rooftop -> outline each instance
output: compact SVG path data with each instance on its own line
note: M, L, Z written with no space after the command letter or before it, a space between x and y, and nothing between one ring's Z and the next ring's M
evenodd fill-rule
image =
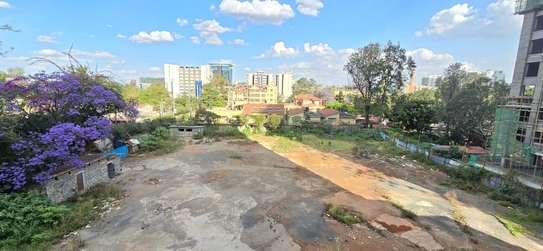
M543 9L543 0L516 0L516 4L515 13L518 14L523 14L532 11Z

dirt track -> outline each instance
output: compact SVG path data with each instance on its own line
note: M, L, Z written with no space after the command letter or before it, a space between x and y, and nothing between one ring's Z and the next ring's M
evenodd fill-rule
M379 217L388 215L389 208L391 204L404 208L416 214L418 225L424 227L423 231L432 235L434 240L446 249L508 250L512 249L543 250L543 245L541 240L523 236L515 237L500 223L489 209L476 201L483 199L457 190L450 190L432 183L428 177L424 177L425 180L416 179L420 185L385 174L380 171L392 168L398 169L398 166L392 167L384 163L355 161L347 159L331 153L325 153L300 144L295 148L279 154L297 164L330 181L346 190L362 197L366 203L354 203L349 206L365 215L369 221L379 221ZM258 135L253 138L269 149L273 149L279 138ZM421 236L419 232L416 239L404 233L400 235L416 243ZM415 170L415 173L424 176L424 172ZM428 243L430 239L426 238L423 242ZM347 204L339 201L338 204ZM375 166L381 164L386 166ZM428 248L437 246L432 245Z

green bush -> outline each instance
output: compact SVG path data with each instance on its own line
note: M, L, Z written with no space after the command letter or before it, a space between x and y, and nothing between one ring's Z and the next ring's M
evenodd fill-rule
M112 127L112 132L115 140L121 140L123 141L128 139L133 136L147 133L151 133L160 127L167 127L177 123L175 118L164 118L162 119L146 120L143 122L135 122L115 124Z
M13 193L9 194L5 193L0 194L0 250L45 250L55 242L67 234L83 227L98 218L100 209L105 201L109 199L120 199L123 193L116 187L99 184L91 189L87 192L72 199L66 202L58 204L53 203L44 195L36 191Z
M462 166L460 167L452 167L443 169L447 173L452 180L452 184L461 189L469 191L476 191L478 192L487 190L482 182L484 178L489 175L488 171L484 170L483 168L479 168L470 166Z
M238 128L234 127L218 127L212 126L206 128L200 133L196 135L193 137L194 139L213 138L239 139L245 139L246 135L238 130Z
M147 152L158 151L158 153L169 153L174 151L183 143L170 134L169 130L163 127L160 127L155 129L152 133L144 135L140 138L140 142L139 149L142 151Z

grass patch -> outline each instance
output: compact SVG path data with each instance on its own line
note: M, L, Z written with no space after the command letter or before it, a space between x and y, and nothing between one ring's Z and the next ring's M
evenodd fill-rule
M106 203L122 198L122 191L117 187L101 184L99 184L88 191L66 202L58 204L53 203L44 195L36 191L23 192L8 194L0 194L0 250L45 250L69 233L77 230L98 219L100 215L100 211Z
M295 141L283 137L279 137L277 141L271 146L272 150L281 153L286 153L296 148L300 147L299 143Z
M543 210L534 208L518 207L509 210L509 211L499 217L499 218L502 223L506 222L512 225L513 229L520 228L520 233L527 233L531 234L535 236L543 236Z
M349 226L355 224L363 222L363 219L359 216L357 215L353 212L348 210L343 207L332 204L328 203L330 204L326 204L325 211L326 215L336 220L337 221Z
M224 139L247 139L247 136L238 129L239 128L233 127L225 127L209 126L211 127L206 127L202 132L194 136L193 138L197 140L205 138Z
M509 220L496 216L496 217L500 223L502 223L507 230L514 236L516 237L524 235L527 232L525 228L522 226Z

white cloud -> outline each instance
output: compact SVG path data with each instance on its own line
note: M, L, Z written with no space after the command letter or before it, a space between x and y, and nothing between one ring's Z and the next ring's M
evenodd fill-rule
M188 24L189 23L187 19L177 18L176 21L177 24L182 27Z
M223 41L218 35L226 32L231 31L231 29L226 27L221 26L220 23L213 19L214 20L203 20L194 24L193 23L193 28L197 31L199 32L199 36L206 41L207 44L216 45L223 45Z
M261 59L271 57L290 57L298 55L299 51L297 49L288 47L286 45L283 41L279 41L274 44L270 50L256 57L257 59Z
M126 35L122 34L117 34L116 37L120 39L125 39L128 37Z
M86 59L93 58L108 59L115 58L115 57L111 52L103 51L86 51L74 49L70 51L63 52L57 50L51 49L42 49L33 54L38 57L40 57L54 59L63 58L67 58L67 53L69 52L71 55L77 59Z
M219 6L220 12L224 14L233 16L241 19L259 23L268 23L278 25L282 23L286 20L295 16L294 12L289 4L283 4L275 0L251 0L247 1L231 0L222 0Z
M6 8L10 8L12 7L8 2L4 1L0 1L0 9Z
M432 75L442 74L444 70L449 65L455 62L455 58L451 54L447 53L437 53L429 49L425 48L418 48L418 49L407 51L405 55L412 57L416 64L417 75L420 79L425 76Z
M419 31L415 33L418 36L454 36L477 37L484 38L500 36L510 36L520 29L522 18L514 14L515 0L498 0L491 2L483 12L466 3L462 4L457 4L448 9L445 9L438 12L430 19L428 26L425 31Z
M322 0L296 0L297 5L298 4L297 8L299 12L305 15L316 16L319 14L319 10L324 7Z
M195 36L191 36L190 39L193 44L200 44L200 40L199 37Z
M161 72L162 70L161 68L157 66L154 66L147 69L150 71L153 72Z
M175 38L173 34L167 31L153 31L149 33L143 31L131 36L128 39L135 42L140 43L146 43L167 42L171 42L175 40Z
M37 41L43 43L56 43L56 36L50 35L40 35L37 37Z
M245 40L238 38L233 40L232 39L231 44L241 46L247 45L246 44Z
M305 43L304 46L304 52L311 54L313 54L319 56L323 56L332 54L335 51L326 43L320 43L312 45L309 43Z

